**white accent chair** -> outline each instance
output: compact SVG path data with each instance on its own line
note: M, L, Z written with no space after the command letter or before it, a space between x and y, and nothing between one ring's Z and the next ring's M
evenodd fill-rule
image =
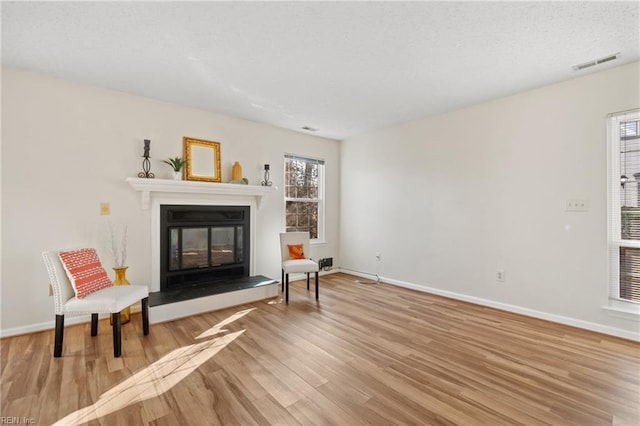
M148 298L148 286L138 285L111 286L92 293L81 299L77 298L68 276L58 255L59 251L48 251L42 253L45 264L50 278L53 291L55 318L55 334L54 357L60 357L62 353L62 347L64 331L64 315L91 314L91 336L96 336L98 327L98 313L109 313L112 319L114 357L119 357L121 353L121 330L120 311L141 300L143 335L149 335Z
M284 233L280 233L281 255L282 267L282 288L285 293L285 300L288 304L289 296L289 273L306 273L307 277L307 289L309 289L311 272L315 272L315 295L317 300L319 296L319 278L318 280L319 267L318 263L308 258L310 246L310 236L309 232L288 232ZM289 250L288 245L294 245L296 244L303 244L303 248L305 252L305 259L291 259L289 255Z

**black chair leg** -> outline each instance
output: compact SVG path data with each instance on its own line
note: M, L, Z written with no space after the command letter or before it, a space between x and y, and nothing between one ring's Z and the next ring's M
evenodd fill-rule
M315 272L315 286L316 296L316 300L318 300L319 296L319 272Z
M114 357L120 357L121 353L121 322L120 311L112 314L113 337L113 341Z
M91 336L95 336L97 335L98 327L98 315L97 313L93 313L92 315L91 313Z
M141 299L142 314L142 318L143 332L144 336L149 334L149 314L148 301L148 297Z
M61 357L62 352L62 348L64 333L64 315L55 315L55 334L54 353L54 357Z
M289 299L289 273L285 274L285 302L288 303Z
M284 269L282 269L281 286L281 291L284 291L285 281L285 276Z
M305 274L307 275L307 290L311 289L310 288L310 273Z

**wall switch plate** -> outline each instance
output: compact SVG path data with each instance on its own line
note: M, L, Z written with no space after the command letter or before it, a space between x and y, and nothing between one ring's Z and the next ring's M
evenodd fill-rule
M565 211L576 212L585 212L589 210L589 203L587 199L567 199L565 206Z
M100 215L110 215L110 204L107 202L104 202L100 203Z

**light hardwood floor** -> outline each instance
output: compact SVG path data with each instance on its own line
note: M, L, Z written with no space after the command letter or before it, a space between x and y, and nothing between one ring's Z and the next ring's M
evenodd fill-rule
M354 276L334 274L321 278L320 303L315 302L312 289L308 294L303 280L292 283L289 306L277 298L151 326L150 336L142 337L139 313L132 315L132 321L123 326L122 358L113 358L109 320L100 321L99 336L91 338L89 323L66 328L62 358L52 358L53 330L1 340L1 415L32 419L38 424L140 425L292 424L317 425L399 424L524 425L640 425L640 344L625 340L383 284L358 284Z

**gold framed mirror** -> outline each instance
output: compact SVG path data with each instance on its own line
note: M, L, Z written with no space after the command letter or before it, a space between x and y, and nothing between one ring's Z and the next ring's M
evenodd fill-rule
M192 138L184 136L183 139L183 145L184 157L186 160L185 179L193 181L221 182L221 176L220 143L216 142Z

